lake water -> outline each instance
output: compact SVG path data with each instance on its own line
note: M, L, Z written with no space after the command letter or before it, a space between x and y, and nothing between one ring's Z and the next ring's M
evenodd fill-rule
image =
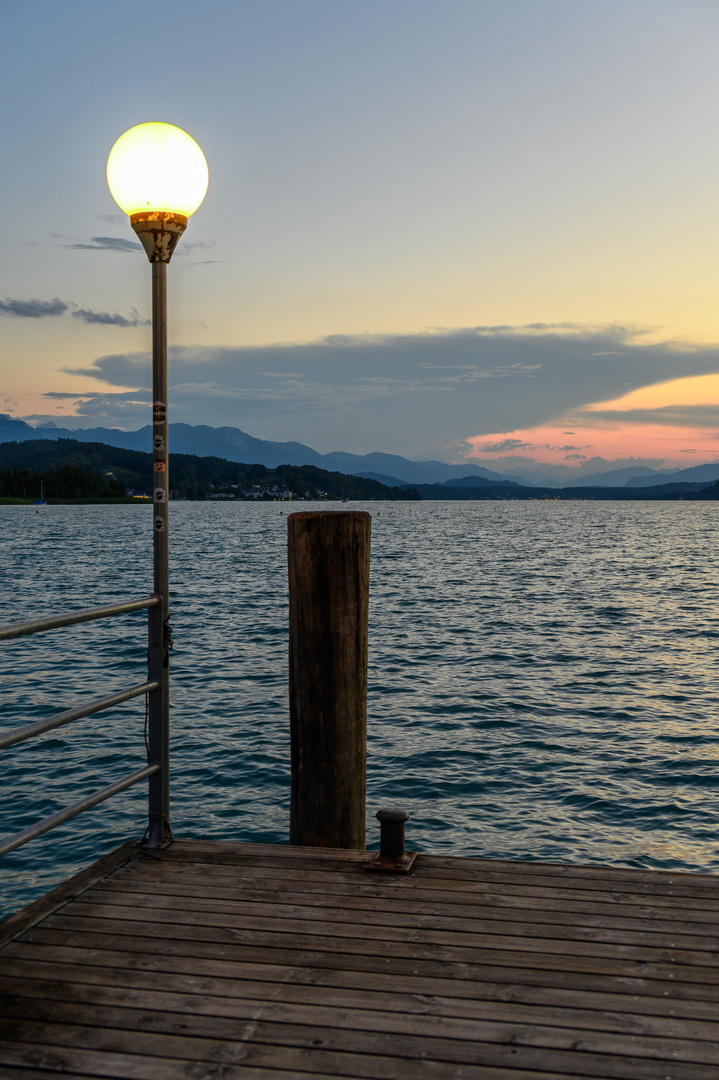
M522 502L349 503L372 514L368 747L368 844L377 846L376 808L396 803L409 809L408 847L428 852L719 872L719 770L717 644L719 637L716 503ZM171 506L172 654L172 824L176 836L286 842L288 833L290 756L287 690L286 516L304 505L177 503ZM147 595L152 591L150 508L139 506L0 507L0 623ZM14 727L145 678L146 615L141 613L0 645L0 726ZM139 699L6 751L0 771L3 834L16 831L144 764L144 702ZM1 860L0 909L8 914L145 827L146 789L142 784Z

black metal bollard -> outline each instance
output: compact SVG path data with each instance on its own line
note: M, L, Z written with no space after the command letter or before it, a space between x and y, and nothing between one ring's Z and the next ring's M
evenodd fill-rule
M365 869L407 873L412 867L416 858L417 852L405 852L405 823L409 818L409 812L400 809L380 809L375 816L380 822L380 852L367 865Z

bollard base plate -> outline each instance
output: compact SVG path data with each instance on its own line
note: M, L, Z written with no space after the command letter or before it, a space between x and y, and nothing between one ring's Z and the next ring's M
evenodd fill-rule
M379 853L369 862L364 865L364 869L368 871L380 871L396 873L409 873L413 867L417 856L417 852L406 852L399 859L391 858L383 858Z

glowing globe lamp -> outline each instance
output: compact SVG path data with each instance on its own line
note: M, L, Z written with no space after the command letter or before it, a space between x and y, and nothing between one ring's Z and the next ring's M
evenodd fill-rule
M132 128L123 134L113 146L108 160L107 174L110 190L116 202L129 215L149 211L168 211L189 217L203 201L208 185L208 167L201 149L192 137L175 126L163 123L145 123Z
M123 134L113 146L107 164L107 177L111 193L122 210L130 216L132 226L145 248L151 261L169 262L173 250L187 224L187 219L201 204L207 190L209 176L207 164L201 149L192 137L175 126L163 123L145 123L132 128Z

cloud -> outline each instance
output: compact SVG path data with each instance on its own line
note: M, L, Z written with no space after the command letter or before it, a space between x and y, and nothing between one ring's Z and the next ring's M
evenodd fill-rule
M36 318L55 317L70 312L73 317L90 324L111 325L121 327L151 326L151 319L142 319L137 309L132 309L131 318L116 313L100 312L80 307L72 302L66 302L56 298L51 301L43 301L38 299L24 300L6 298L0 301L0 315L10 315L22 318Z
M541 368L542 364L525 364L517 363L502 367L487 369L480 368L476 365L463 365L453 368L434 364L424 363L419 367L426 370L441 371L455 371L455 374L444 374L438 377L441 382L470 382L486 378L504 378L521 375L531 377L533 373Z
M123 253L134 253L144 250L139 242L123 237L101 236L92 236L89 241L76 240L61 234L51 233L52 238L61 242L62 247L71 250L102 251L111 251ZM193 251L212 249L217 246L216 241L188 241L184 239L176 251L176 256L189 256ZM127 222L127 218L123 215L111 214L99 215L104 220L111 224L122 224ZM211 263L218 260L193 261L192 265L202 265Z
M122 392L100 392L85 394L51 391L45 392L42 396L52 402L71 405L73 409L72 413L64 412L59 413L37 414L21 417L28 423L42 423L52 420L59 426L75 429L100 426L125 428L131 430L144 426L150 422L150 404L152 397L150 390L140 389Z
M113 326L128 327L148 326L152 324L150 319L142 319L136 309L132 309L132 317L128 318L117 313L97 312L88 309L78 308L72 312L72 316L90 324L115 325Z
M507 438L499 442L482 444L480 448L483 452L490 453L500 453L522 449L533 449L532 444L516 439Z
M719 427L719 403L713 404L679 405L655 408L624 410L592 410L586 413L587 422L604 421L614 421L623 425L654 425L658 424L696 428Z
M583 428L607 418L607 413L585 411L591 403L611 402L628 391L678 378L719 372L719 351L716 347L649 342L633 327L530 326L497 328L484 326L402 335L335 335L314 341L238 347L171 347L169 371L172 417L176 421L234 425L266 439L303 441L324 452L340 449L361 453L379 449L411 456L456 456L456 445L485 435L493 444L514 438L520 443L505 445L505 451L533 449L531 429L556 423L551 445L562 443L562 433L587 441ZM122 390L150 386L150 365L147 353L119 352L98 357L92 364L65 369L71 373ZM669 421L694 427L700 414L696 407L682 406L680 412L657 411ZM709 408L702 420L719 426L719 406ZM631 417L625 412L615 418L623 425Z
M57 298L51 301L42 301L38 299L20 300L6 298L0 301L0 314L12 315L24 318L35 318L54 317L62 314L68 310L68 304Z
M198 249L211 249L217 246L217 241L201 241L193 240L189 241L183 237L181 245L180 245L177 250L178 255L181 252L186 253Z
M135 252L143 250L140 243L127 239L114 237L100 236L91 237L91 242L75 242L63 243L62 246L68 249L78 250L107 251L114 251L124 253Z
M47 391L42 394L42 396L53 400L74 399L78 400L89 395L83 395L76 392L69 392Z
M229 262L226 260L213 260L209 259L207 260L195 260L189 261L189 260L182 264L182 268L202 266L213 265ZM181 256L182 252L179 248L174 255Z
M260 372L260 374L270 378L287 378L300 379L304 376L302 372L278 372L267 370L268 371Z

